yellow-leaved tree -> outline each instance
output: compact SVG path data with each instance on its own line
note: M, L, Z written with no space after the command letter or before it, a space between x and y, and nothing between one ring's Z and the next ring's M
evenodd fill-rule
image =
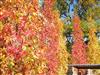
M90 39L88 46L88 52L87 50L88 56L88 62L91 64L100 64L100 47L97 36L96 35L96 25L94 20L90 17L88 20L89 24L89 41ZM100 75L100 71L98 70L97 69L95 73L97 74L95 75Z

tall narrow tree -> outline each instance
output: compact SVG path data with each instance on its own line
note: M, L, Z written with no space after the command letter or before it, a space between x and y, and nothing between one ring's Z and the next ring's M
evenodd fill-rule
M47 1L49 0L44 0L44 6L43 13L45 18L47 22L44 28L43 29L42 35L43 37L40 38L42 39L46 42L43 43L43 40L42 42L43 44L41 45L45 44L44 45L48 44L47 45L46 49L47 47L46 55L48 63L48 70L49 68L48 74L51 75L62 75L60 74L66 75L67 65L68 60L67 62L68 55L66 51L66 50L63 38L63 33L62 35L63 31L63 25L59 18L60 16L58 12L58 11L53 9L54 5L54 4L56 0L51 0ZM45 36L43 36L44 34Z
M100 59L99 61L100 57L100 47L98 39L96 35L96 24L94 20L90 17L89 19L88 17L89 29L89 38L90 40L88 46L88 60L90 64L100 64ZM96 72L96 75L99 75L100 74L100 70L96 70L95 74Z
M83 33L80 26L80 20L78 16L75 16L73 20L74 24L73 28L74 30L73 34L74 40L74 42L72 48L72 63L75 64L86 64L87 62L86 55L86 51L85 46L83 40Z

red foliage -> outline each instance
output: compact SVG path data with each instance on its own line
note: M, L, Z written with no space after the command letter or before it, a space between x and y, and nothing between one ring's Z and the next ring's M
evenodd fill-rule
M56 71L58 66L57 51L59 50L57 49L58 43L57 39L58 41L58 39L56 35L54 34L59 34L57 32L57 28L53 27L52 24L50 24L48 25L46 26L48 27L44 27L42 33L41 34L40 41L42 48L46 49L44 48L46 47L47 48L46 51L45 55L47 59L48 63L48 67L49 71L48 74L51 75L56 75Z
M79 17L75 16L73 20L74 24L73 29L74 27L73 37L74 35L74 43L72 47L73 48L72 51L72 60L74 64L86 64L87 62L86 55L86 51L85 46L83 40L83 35L82 31L80 27L80 21Z
M26 68L22 71L25 71L26 74L24 75L28 75L28 72L34 72L34 75L39 75L37 74L44 75L58 75L58 73L60 74L62 72L58 72L59 71L61 70L64 74L65 70L63 72L62 68L65 68L66 65L67 59L68 58L64 57L63 62L62 60L63 56L65 56L67 56L62 53L66 52L64 50L60 44L59 40L63 38L59 37L62 35L62 32L59 30L62 23L59 22L59 16L57 13L55 17L55 12L51 10L53 10L54 1L56 0L44 0L44 8L42 12L37 12L39 11L38 6L38 0L33 0L30 2L22 0L14 1L15 3L14 5L12 1L11 2L12 5L9 5L10 9L9 7L9 13L8 10L4 11L2 11L2 15L0 12L0 20L3 24L3 28L0 33L3 35L1 36L0 34L0 43L2 43L1 39L2 40L4 40L5 44L5 49L7 53L7 57L11 57L10 56L14 58L14 60L8 62L10 62L14 63L9 65L13 68L19 65L21 66L21 63L18 62L22 62L22 68L24 64ZM2 9L7 8L5 5ZM20 70L19 66L16 70ZM62 45L64 44L61 41ZM19 59L23 59L24 60L19 60ZM59 66L60 64L60 68ZM15 63L17 64L14 64ZM6 71L5 72L6 74Z

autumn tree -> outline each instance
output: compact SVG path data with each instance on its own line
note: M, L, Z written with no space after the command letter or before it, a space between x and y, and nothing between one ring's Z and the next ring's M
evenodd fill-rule
M74 28L73 26L74 30L73 35L74 39L74 43L72 47L73 48L72 51L72 59L74 60L72 60L74 64L86 64L87 62L86 55L86 51L85 46L83 40L83 33L80 27L80 22L79 17L75 16L73 20L74 24Z
M89 41L90 39L88 46L88 52L87 50L88 56L88 60L90 64L100 64L100 59L99 61L100 57L100 47L98 39L96 35L96 31L97 33L96 29L96 25L94 24L96 24L94 20L90 17L89 19L88 17L89 29ZM96 75L99 75L100 74L100 70L96 70Z
M0 54L4 57L0 57L1 61L0 73L1 75L5 75L10 74L10 75L15 74L20 75L18 74L27 75L62 75L60 74L66 75L67 69L67 65L68 59L67 61L68 56L63 38L64 38L62 32L63 34L63 25L59 18L59 13L57 10L53 10L53 5L54 7L55 0L44 0L44 6L42 12L40 10L38 4L38 0L7 0L3 2L1 1L0 3L5 6L1 6L0 13L0 27L1 25L0 32Z

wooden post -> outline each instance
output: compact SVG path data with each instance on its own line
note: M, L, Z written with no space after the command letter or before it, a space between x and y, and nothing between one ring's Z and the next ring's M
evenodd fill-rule
M86 75L94 75L93 72L93 70L92 69L88 69L88 74Z
M73 67L72 68L73 75L78 75L78 73L77 68Z

